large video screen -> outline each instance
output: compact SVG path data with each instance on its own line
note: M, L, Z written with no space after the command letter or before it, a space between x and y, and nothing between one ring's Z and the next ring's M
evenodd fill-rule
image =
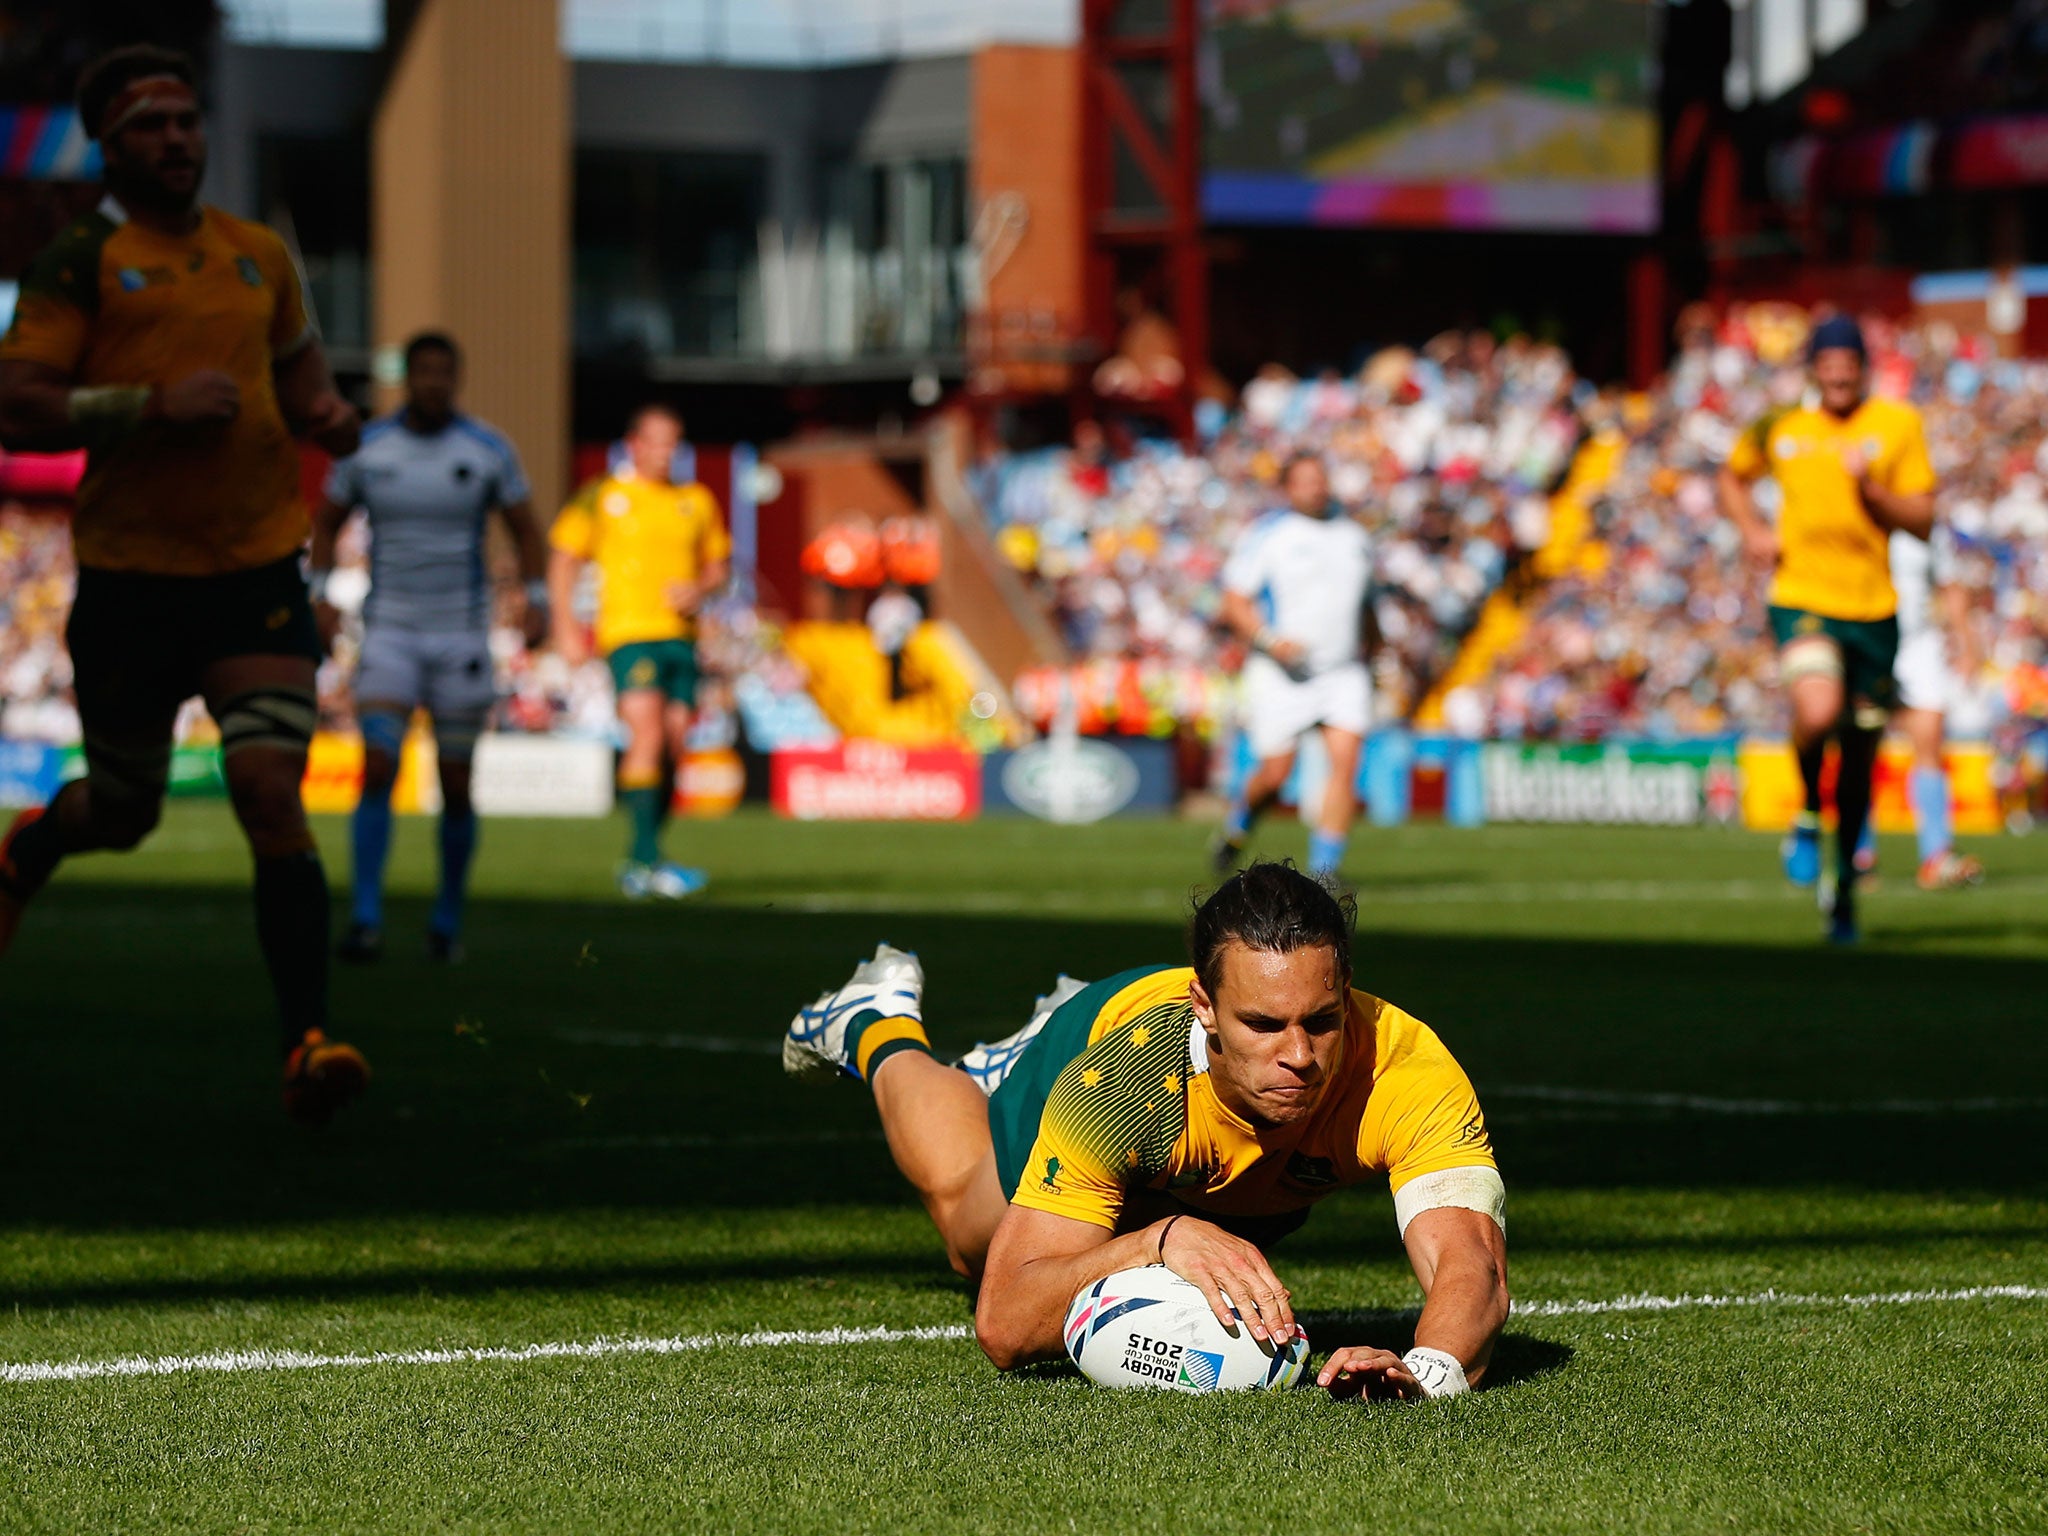
M1650 0L1207 0L1201 76L1206 113L1203 205L1211 222L1633 232L1652 229L1657 221L1658 134L1651 68Z

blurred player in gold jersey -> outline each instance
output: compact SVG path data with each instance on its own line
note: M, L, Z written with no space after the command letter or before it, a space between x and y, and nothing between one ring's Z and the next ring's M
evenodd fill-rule
M915 957L882 945L845 986L801 1012L784 1035L784 1067L802 1076L854 1076L870 1085L895 1163L921 1195L957 1271L977 1285L977 1338L1001 1369L1061 1355L1064 1312L1079 1289L1119 1270L1159 1262L1201 1288L1228 1327L1227 1293L1262 1342L1293 1337L1292 1300L1262 1250L1301 1224L1313 1204L1345 1185L1384 1176L1425 1304L1408 1355L1361 1346L1337 1350L1318 1377L1323 1385L1409 1398L1453 1394L1481 1381L1508 1311L1503 1191L1481 1109L1466 1075L1431 1029L1393 1005L1350 986L1351 902L1287 865L1256 864L1227 882L1195 912L1189 938L1192 966L1146 966L1085 987L1065 977L1020 1033L947 1066L934 1059L921 1016L922 971Z
M1897 706L1898 599L1891 577L1890 536L1900 531L1924 542L1933 530L1935 480L1919 413L1908 403L1869 397L1865 339L1853 319L1835 315L1816 326L1809 346L1816 403L1765 416L1739 438L1720 476L1720 497L1753 562L1773 571L1769 615L1780 646L1780 670L1790 696L1793 745L1805 792L1805 806L1784 844L1787 876L1800 885L1818 883L1823 768L1827 742L1838 741L1836 876L1822 891L1831 943L1856 942L1855 857L1869 813L1876 756L1888 713ZM1781 506L1775 529L1759 517L1749 487L1765 475L1777 481Z
M190 60L166 50L135 46L99 58L81 77L78 109L103 150L107 194L97 209L68 225L25 276L13 326L0 346L0 441L25 450L85 446L89 458L72 519L79 578L68 631L87 774L15 821L0 849L0 950L11 941L26 905L69 854L134 848L157 824L168 775L175 718L185 698L200 694L221 731L227 789L255 859L256 926L281 1015L287 1111L315 1123L363 1089L369 1073L359 1052L326 1036L328 891L299 792L316 715L315 668L321 651L297 558L308 531L294 436L341 455L357 446L358 415L336 392L294 264L275 233L197 202L207 149Z
M731 545L710 492L699 483L673 484L673 466L683 441L683 423L667 406L648 406L635 415L625 436L628 466L584 485L557 519L550 533L549 593L557 649L574 665L586 658L588 644L572 613L575 588L584 565L594 563L600 576L595 638L613 673L619 716L629 736L619 769L619 789L631 828L628 857L619 874L620 890L629 897L682 898L704 888L705 872L665 861L659 843L691 722L698 682L697 613L727 581Z

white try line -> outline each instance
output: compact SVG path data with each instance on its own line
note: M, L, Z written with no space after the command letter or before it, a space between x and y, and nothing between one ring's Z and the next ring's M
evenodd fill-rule
M959 1324L917 1327L877 1327L597 1339L509 1346L334 1354L281 1350L222 1351L182 1356L130 1356L105 1359L0 1364L0 1385L203 1373L225 1374L375 1366L419 1366L643 1355L669 1355L733 1349L962 1341L974 1337L970 1325ZM1609 1299L1515 1301L1512 1314L1523 1319L1784 1306L1860 1308L2002 1300L2048 1301L2048 1287L2016 1284L1855 1294L1794 1293L1771 1290L1746 1294L1627 1295ZM1416 1316L1410 1309L1337 1314L1342 1317Z
M1888 1099L1853 1101L1805 1101L1759 1098L1727 1098L1681 1093L1591 1089L1541 1085L1491 1085L1483 1091L1485 1101L1516 1100L1603 1108L1678 1111L1737 1117L1886 1115L1937 1116L1972 1113L2025 1111L2048 1108L2048 1096L2016 1097L1981 1096L1949 1099Z
M2004 1285L1837 1295L1768 1291L1740 1295L1688 1294L1673 1296L1638 1294L1603 1300L1514 1301L1511 1313L1517 1317L1560 1317L1764 1307L1780 1305L1860 1308L1935 1303L1957 1303L1988 1300L2048 1300L2048 1286Z

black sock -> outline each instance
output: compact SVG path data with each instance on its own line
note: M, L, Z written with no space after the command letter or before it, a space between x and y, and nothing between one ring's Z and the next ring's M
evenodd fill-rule
M1806 748L1796 751L1798 767L1804 790L1804 810L1809 816L1818 817L1822 806L1822 778L1827 742L1827 738L1824 734Z
M655 805L656 829L664 828L673 814L676 781L679 770L676 762L665 750L660 764L661 780L657 787L658 795Z
M10 858L20 882L31 892L43 884L69 850L64 844L59 818L58 803L73 788L67 784L50 801L39 818L22 829L13 839L9 849Z
M1836 859L1839 886L1850 886L1856 877L1854 858L1869 816L1873 790L1873 773L1882 734L1845 723L1840 735L1840 762L1836 785L1836 801L1838 816Z
M330 891L317 852L310 851L257 860L254 883L258 936L276 997L285 1052L289 1054L309 1028L326 1028Z

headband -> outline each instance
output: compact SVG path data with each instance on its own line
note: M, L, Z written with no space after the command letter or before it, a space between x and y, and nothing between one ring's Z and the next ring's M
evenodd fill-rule
M161 72L136 78L125 86L109 103L97 136L103 143L140 117L155 112L198 108L197 98L190 84L174 74Z

